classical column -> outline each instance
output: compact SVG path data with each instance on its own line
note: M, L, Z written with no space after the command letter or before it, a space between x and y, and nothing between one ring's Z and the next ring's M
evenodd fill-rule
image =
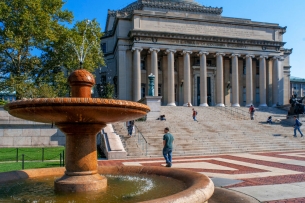
M283 58L279 56L275 56L274 58L273 56L273 72L272 83L273 101L273 106L277 106L278 104L280 105L282 101L282 98L280 101L279 95L280 97L280 93L282 93L283 89L283 71L281 66L281 62L283 59Z
M268 58L268 56L260 56L259 73L259 80L260 96L260 106L263 107L267 107L266 100L266 68L266 58Z
M157 58L158 53L160 50L161 49L151 48L149 50L151 53L151 66L152 74L155 75L154 86L155 87L154 92L154 96L158 96L158 56Z
M176 106L175 101L175 92L174 75L174 53L176 53L176 50L173 50L167 49L166 52L168 55L168 102L167 106Z
M273 103L273 106L276 106L278 103L279 102L278 97L279 86L278 75L279 58L275 56L274 58L273 56L273 68L272 85L272 89L273 95L272 93L273 97L272 99Z
M202 51L200 53L199 51L200 59L200 99L201 103L200 106L208 107L207 98L207 69L206 56L210 53Z
M232 88L232 107L240 107L239 100L239 83L238 66L238 57L240 57L240 55L238 54L233 54L231 55L232 61L232 82L231 80Z
M252 64L252 58L256 56L253 55L246 55L246 106L250 107L253 103L253 81Z
M183 86L184 90L184 102L183 106L188 106L189 103L191 106L191 84L190 61L190 54L192 54L192 51L188 51L184 50L182 53L184 57L184 82Z
M143 49L138 47L134 47L132 48L133 54L133 100L135 101L139 101L141 98L141 60L140 53Z
M216 77L216 84L217 88L216 93L217 93L216 98L216 106L219 106L224 107L224 92L223 75L223 56L226 54L222 53L216 53L216 72L217 70Z

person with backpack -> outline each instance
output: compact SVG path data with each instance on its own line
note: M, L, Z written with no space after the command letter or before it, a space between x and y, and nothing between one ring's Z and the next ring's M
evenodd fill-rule
M300 129L300 126L303 124L296 118L298 117L294 116L295 123L294 128L294 137L297 137L296 133L297 129L301 135L302 138L303 136L303 135Z
M192 117L193 115L193 120L198 122L196 119L196 117L198 113L199 112L195 111L194 107L192 110L193 112Z
M250 117L251 120L254 120L254 115L255 109L253 105L251 105L249 109Z

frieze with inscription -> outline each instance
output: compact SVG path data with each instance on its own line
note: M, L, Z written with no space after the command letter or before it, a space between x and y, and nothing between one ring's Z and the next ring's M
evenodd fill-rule
M154 21L150 18L142 18L141 23L141 29L148 31L168 32L184 34L208 35L215 36L235 37L253 39L269 40L273 40L273 31L271 30L252 27L248 27L236 25L220 24L211 23L203 22L188 22L181 20L164 19L161 21L157 21L159 20Z

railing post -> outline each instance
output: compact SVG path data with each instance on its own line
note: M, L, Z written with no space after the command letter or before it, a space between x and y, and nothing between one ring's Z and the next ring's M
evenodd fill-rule
M44 148L42 148L42 162L44 162Z
M62 165L65 166L65 150L63 150L62 155L63 157L62 158L63 160Z
M16 162L18 162L18 155L19 157L18 152L18 148L16 148Z
M24 170L24 154L22 154L22 170Z
M62 154L60 152L60 168L62 165Z

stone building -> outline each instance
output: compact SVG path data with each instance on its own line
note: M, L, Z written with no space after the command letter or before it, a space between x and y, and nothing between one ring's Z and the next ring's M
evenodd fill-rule
M148 76L151 72L156 76L154 96L162 96L162 105L174 106L179 105L186 105L189 101L192 105L201 106L247 106L251 104L263 106L269 106L287 104L290 96L290 73L289 56L293 49L285 49L283 39L286 28L274 23L256 22L246 19L225 17L221 16L222 8L207 7L199 4L192 0L137 0L124 8L115 11L109 10L105 30L105 34L101 39L101 45L104 53L107 66L100 70L101 77L97 81L101 80L114 83L117 97L122 99L138 101L148 93Z
M305 79L303 78L291 76L290 79L290 91L291 89L290 95L296 95L298 97L304 97L305 95Z

